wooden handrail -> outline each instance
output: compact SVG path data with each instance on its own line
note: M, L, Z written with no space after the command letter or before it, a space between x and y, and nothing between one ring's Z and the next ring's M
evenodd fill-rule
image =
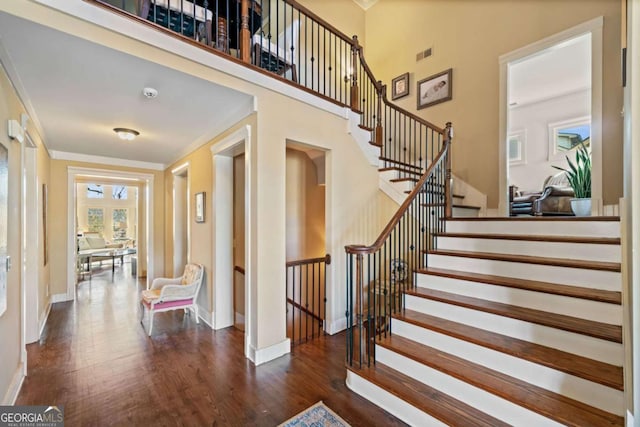
M317 320L321 321L325 320L307 308L302 306L301 304L297 303L290 298L287 298L287 302L291 304L292 304L292 306L300 310L306 314Z
M411 204L421 191L428 178L431 174L433 170L447 152L449 148L452 134L451 129L451 123L447 123L447 127L443 133L445 138L443 142L443 146L438 155L418 181L414 188L405 200L396 213L391 219L373 244L369 246L359 245L351 245L345 246L346 253L351 254L370 254L379 250L390 235L393 230L408 209Z
M292 261L290 261L286 263L286 267L290 267L295 266L311 264L316 263L325 262L325 264L330 265L331 261L331 256L328 254L323 257L314 258Z

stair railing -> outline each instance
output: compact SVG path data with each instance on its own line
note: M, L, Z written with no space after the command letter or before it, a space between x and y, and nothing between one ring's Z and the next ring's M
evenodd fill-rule
M426 252L434 247L434 234L443 230L447 209L442 200L449 190L450 172L450 150L453 133L451 122L439 135L436 156L407 198L372 245L350 245L345 247L347 270L346 274L347 308L346 312L347 326L346 343L348 364L370 364L375 361L375 339L391 333L391 316L403 309L403 292L415 286L416 271L426 266Z
M331 256L328 254L323 257L290 261L286 263L286 289L287 335L291 340L292 346L323 336L326 316L326 280L327 266L331 264Z

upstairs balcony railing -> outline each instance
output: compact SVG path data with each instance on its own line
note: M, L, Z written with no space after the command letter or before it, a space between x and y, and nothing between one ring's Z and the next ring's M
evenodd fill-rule
M426 265L427 250L434 246L433 234L444 227L443 219L451 216L451 155L452 127L441 128L389 102L386 93L386 86L374 77L356 36L350 38L294 0L84 0L110 9L206 50L295 86L360 114L360 127L370 132L370 144L380 148L381 170L395 170L398 180L414 182L415 187L373 245L351 245L346 247L347 261L347 363L369 363L376 358L373 350L376 337L391 332L389 317L402 308L402 290L413 286L414 271Z

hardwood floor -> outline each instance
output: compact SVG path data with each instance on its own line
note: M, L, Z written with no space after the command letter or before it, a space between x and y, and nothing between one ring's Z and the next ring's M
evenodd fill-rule
M104 425L275 426L321 400L353 426L395 426L403 423L346 388L345 340L344 334L329 336L295 347L291 354L255 368L243 355L243 333L235 328L213 331L202 322L198 325L181 311L156 314L153 337L149 338L140 323L137 294L142 285L129 275L129 264L117 268L112 283L110 266L78 286L77 301L54 304L40 342L28 346L28 374L16 403L20 405L64 405L65 422L67 426Z

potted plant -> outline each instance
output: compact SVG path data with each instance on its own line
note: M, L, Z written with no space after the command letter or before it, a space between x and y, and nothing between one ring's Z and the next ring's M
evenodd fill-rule
M580 146L577 148L576 153L575 163L570 160L568 156L566 156L568 168L553 166L556 169L564 171L566 175L570 185L574 191L575 198L571 200L571 206L573 211L576 216L589 216L591 212L591 155L584 142L580 142Z

